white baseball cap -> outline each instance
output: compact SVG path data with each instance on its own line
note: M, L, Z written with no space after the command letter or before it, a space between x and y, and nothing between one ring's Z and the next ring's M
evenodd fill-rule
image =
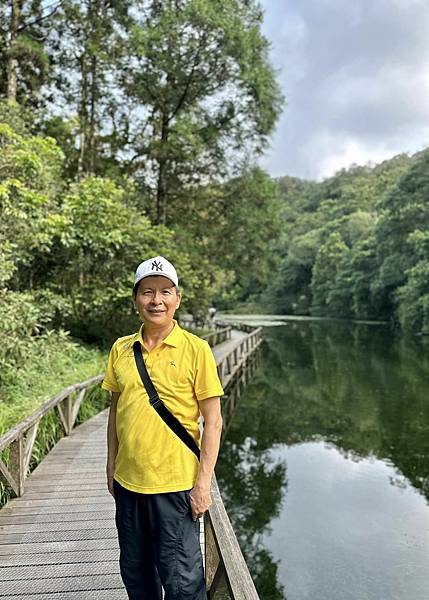
M171 280L175 286L178 286L178 276L175 268L168 260L161 256L156 256L141 263L137 268L135 275L134 290L139 282L144 278L150 276L164 276Z

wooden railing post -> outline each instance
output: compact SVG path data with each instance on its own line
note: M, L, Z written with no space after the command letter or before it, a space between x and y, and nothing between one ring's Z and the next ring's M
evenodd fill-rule
M24 466L25 462L24 457L24 452L23 435L21 434L9 445L9 460L8 469L15 483L14 493L19 497L23 495L24 489L24 478L25 480Z
M72 427L72 422L71 424L72 416L72 402L70 394L69 396L63 399L62 402L58 403L57 407L58 411L63 427L65 435L67 436L71 433Z

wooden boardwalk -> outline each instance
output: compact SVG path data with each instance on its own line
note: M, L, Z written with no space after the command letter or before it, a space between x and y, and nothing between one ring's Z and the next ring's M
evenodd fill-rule
M120 577L118 559L119 554L114 517L114 501L107 492L105 476L106 452L107 409L73 430L70 436L63 438L33 472L26 483L24 496L12 500L0 512L0 599L17 600L128 600ZM247 334L233 330L231 339L216 346L214 352L217 364L240 343Z

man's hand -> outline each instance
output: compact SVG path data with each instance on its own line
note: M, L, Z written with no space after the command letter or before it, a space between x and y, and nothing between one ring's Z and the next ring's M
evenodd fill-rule
M107 485L109 493L111 494L113 498L115 497L114 493L113 482L113 471L109 469L106 469Z
M210 491L210 489L208 488L195 485L193 489L190 492L190 500L193 520L195 521L202 516L207 509L211 506L212 502Z

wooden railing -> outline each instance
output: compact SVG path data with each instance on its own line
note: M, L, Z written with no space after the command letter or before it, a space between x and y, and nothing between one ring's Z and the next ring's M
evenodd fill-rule
M225 326L227 327L220 328L208 334L200 336L208 342L211 347L213 347L231 338L231 334L232 328L229 326Z
M257 326L241 322L233 321L228 321L216 320L214 323L215 327L224 328L230 327L237 330L242 331L246 333L251 333L256 330L256 327Z
M205 514L204 519L205 553L205 573L209 600L215 600L219 598L228 598L232 600L260 600L258 595L221 497L216 478L213 477L211 492L213 504Z
M236 376L236 375L245 364L249 357L259 346L262 340L262 328L256 328L258 329L251 328L251 333L241 340L239 344L217 364L217 368L219 377L224 387L231 384Z
M25 482L40 421L48 412L57 410L66 436L70 434L76 421L79 409L86 393L92 386L100 382L104 378L102 374L66 388L55 396L24 420L0 437L0 453L5 449L9 448L9 458L7 466L0 458L0 479L12 489L13 494L19 497L23 495ZM76 399L72 397L77 393Z
M212 496L212 507L205 513L204 521L206 580L209 600L260 600L258 595L232 526L223 503L216 479L214 477L211 490ZM217 365L219 375L225 390L229 395L223 403L222 409L224 429L228 424L235 404L235 400L239 395L240 381L247 381L254 368L256 352L262 341L261 328L255 329L251 328L251 332L236 345Z

